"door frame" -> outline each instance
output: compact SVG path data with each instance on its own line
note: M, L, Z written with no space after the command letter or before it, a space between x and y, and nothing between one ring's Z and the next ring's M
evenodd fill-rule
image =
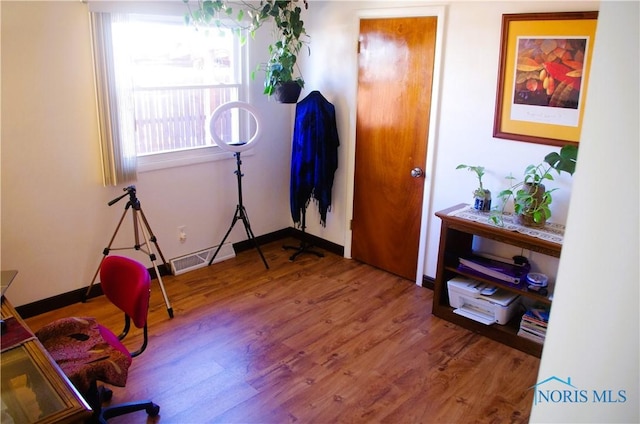
M446 7L442 6L419 6L417 7L408 7L369 9L358 10L355 17L356 38L359 34L360 20L365 19L412 17L436 17L437 21L430 114L425 166L425 181L423 195L418 258L415 283L421 286L423 281L425 262L425 253L430 227L430 217L432 213L432 198L433 174L435 158L440 110L440 92L443 42ZM344 254L345 258L351 258L352 234L350 222L353 218L354 184L355 174L356 126L357 115L355 106L350 112L350 120L353 124L350 129L350 146L347 152L346 189L346 215L344 242ZM358 66L356 66L352 77L356 88L356 100L357 102Z

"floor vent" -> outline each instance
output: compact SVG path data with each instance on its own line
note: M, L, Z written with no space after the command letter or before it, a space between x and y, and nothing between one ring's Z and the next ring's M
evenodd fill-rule
M179 275L187 272L193 270L207 266L210 260L217 248L217 246L198 252L189 254L181 257L170 260L171 267L174 275ZM220 262L235 257L235 252L231 243L223 244L213 263Z

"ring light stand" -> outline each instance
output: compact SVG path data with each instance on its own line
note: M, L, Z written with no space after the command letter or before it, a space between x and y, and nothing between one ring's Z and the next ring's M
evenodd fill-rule
M221 149L234 153L236 159L237 169L235 172L237 179L238 203L231 225L210 260L208 265L211 265L238 220L242 220L248 237L254 244L266 268L269 269L267 262L258 244L252 231L243 201L242 191L241 152L250 148L253 144L257 143L260 137L261 125L258 112L252 105L244 102L229 102L218 107L213 113L207 122L206 129L209 135ZM256 123L256 129L254 135L246 142L240 142L228 143L220 138L216 131L215 125L222 114L233 108L243 109L252 114Z

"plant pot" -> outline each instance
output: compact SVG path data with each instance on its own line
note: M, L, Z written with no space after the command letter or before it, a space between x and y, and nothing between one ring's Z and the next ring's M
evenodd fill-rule
M516 215L516 222L520 225L527 227L540 228L545 226L546 222L546 217L540 222L535 222L532 214L525 213L521 213Z
M482 195L478 192L474 193L474 209L481 211L486 211L484 212L490 211L491 207L491 193L488 189L484 189L484 195Z
M299 97L301 92L302 88L296 81L288 81L286 82L277 84L274 91L274 96L275 100L281 103L286 103L288 104L297 103Z
M516 222L521 225L528 227L544 227L546 223L546 217L543 212L542 219L538 222L535 221L533 212L529 212L529 208L525 208L524 211L516 215ZM542 203L545 192L545 186L542 184L535 185L530 183L526 183L522 188L534 197L531 203L535 203L536 205L540 205Z

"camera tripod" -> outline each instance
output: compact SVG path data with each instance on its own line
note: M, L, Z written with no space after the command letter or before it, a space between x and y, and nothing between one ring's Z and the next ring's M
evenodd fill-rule
M229 229L218 246L208 265L212 264L215 258L238 220L242 220L247 234L248 238L253 241L255 247L258 251L263 262L266 268L269 269L267 262L259 246L251 229L246 210L243 204L242 191L242 184L241 180L243 176L241 172L241 164L240 151L234 153L235 158L236 156L237 170L233 172L237 175L238 197L238 203L235 214Z
M103 257L83 298L83 302L85 302L90 293L94 283L99 273L102 263L111 250L118 250L133 249L142 251L149 256L157 277L164 299L169 317L173 319L173 310L169 302L156 261L156 256L150 243L152 242L161 258L166 271L170 273L170 269L157 243L157 241L141 208L140 201L137 199L135 186L131 185L123 189L126 193L110 201L107 206L111 206L123 198L128 195L129 199L125 206L124 211L120 219L107 247L103 251ZM135 243L133 247L115 248L111 247L129 208L132 212ZM140 243L140 232L144 239L144 243Z

